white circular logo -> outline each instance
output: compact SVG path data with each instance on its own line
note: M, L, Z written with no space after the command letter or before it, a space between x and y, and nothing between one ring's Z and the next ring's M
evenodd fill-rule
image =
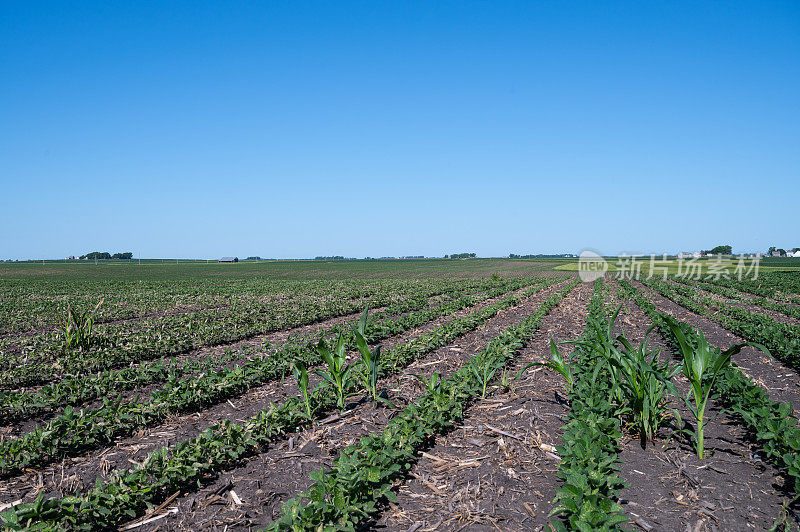
M580 279L584 282L593 282L604 275L608 270L608 263L602 256L595 252L589 250L581 251L578 263L578 272Z

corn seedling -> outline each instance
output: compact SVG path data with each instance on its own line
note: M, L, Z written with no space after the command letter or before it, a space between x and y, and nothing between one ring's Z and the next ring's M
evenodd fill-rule
M311 419L311 410L308 392L308 387L309 381L307 368L301 361L295 360L292 365L292 370L298 385L303 395L306 412L309 419Z
M316 349L328 367L327 371L320 371L314 372L333 386L336 393L337 401L337 405L340 410L344 410L346 398L350 396L345 393L348 387L349 381L349 374L354 365L346 363L346 348L344 336L340 334L334 350L330 350L327 343L324 338L320 340Z
M476 363L470 366L473 374L479 382L482 388L482 393L481 397L485 399L487 386L490 380L493 378L497 371L497 367L488 356L488 353L484 353Z
M737 344L724 351L709 345L701 330L694 338L696 345L690 345L679 323L673 318L665 316L668 327L677 340L683 360L682 365L683 372L689 382L690 386L684 401L696 421L696 431L688 431L694 437L696 454L699 459L704 458L704 444L705 412L708 401L715 387L716 381L730 364L732 355L736 354L747 345L753 345L767 351L763 347L756 344Z
M505 392L514 392L514 387L513 383L514 379L511 370L506 368L502 371L500 379L500 383L501 389Z
M61 320L60 329L64 337L64 349L74 349L79 348L88 349L92 343L92 331L96 312L100 307L104 301L102 298L93 309L82 312L77 311L68 303L66 317Z
M367 320L368 310L365 310L361 316L357 326L353 328L357 346L361 354L361 360L362 378L364 386L368 391L372 398L373 404L385 400L379 396L377 385L380 373L381 348L380 344L371 351L364 335Z
M643 448L647 440L653 441L660 426L668 417L667 405L669 390L668 382L680 369L680 365L670 368L668 362L659 363L659 350L649 348L647 336L636 348L626 339L621 336L617 339L622 349L617 350L618 355L609 361L611 366L616 368L619 379L616 385L622 399L617 414L630 416L639 432Z
M571 361L569 357L565 359L558 349L557 344L551 339L550 343L551 359L549 362L533 362L528 364L517 373L515 380L520 379L523 373L529 368L541 366L546 367L560 374L566 381L570 389L574 383L574 377L571 365Z

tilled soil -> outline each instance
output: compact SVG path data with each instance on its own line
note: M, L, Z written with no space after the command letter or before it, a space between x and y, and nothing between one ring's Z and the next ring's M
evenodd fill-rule
M221 342L212 346L206 346L170 354L157 354L139 362L133 362L129 364L115 365L114 368L125 367L135 367L150 364L157 360L169 360L178 363L218 356L227 350L241 350L261 346L271 338L275 338L274 342L282 342L290 334L298 334L300 330L308 328L319 328L321 323L330 323L334 325L357 316L361 311L327 320L313 322L302 326L259 334L255 334L239 340ZM58 383L62 376L48 377L46 384L25 387L26 391L35 391L47 384ZM2 353L4 357L10 358L16 354L13 346L7 346ZM375 311L384 310L384 306ZM367 302L367 298L361 301Z
M99 322L95 324L95 330L103 337L112 337L115 331L114 327L125 325L124 329L116 330L117 334L121 330L133 330L137 325L149 320L182 315L205 311L231 309L236 303L229 302L224 305L213 306L181 312L164 312L149 316L143 316L105 322ZM12 338L2 345L2 351L3 357L9 358L22 356L21 350L24 346L16 341L23 340L22 336L18 338ZM175 356L190 355L208 349L233 345L262 336L260 333L243 339L229 342L223 342L214 346L204 346L199 348L172 354L165 354L164 356ZM285 298L272 298L269 302L275 304L279 303L287 306L292 303L306 300L305 296ZM365 302L370 298L360 298L346 299L350 301ZM42 333L54 332L58 328L50 328L38 332ZM313 298L318 302L322 302L333 297L326 298ZM53 379L49 382L56 382L58 379ZM33 336L27 333L25 337ZM214 320L214 315L209 318Z
M434 445L413 465L408 478L397 486L398 503L391 503L370 527L417 532L439 530L544 530L560 480L556 476L559 459L556 452L568 407L561 377L547 368L530 369L507 389L497 384L487 395L470 406L462 423L451 432L436 437ZM716 417L706 426L706 459L697 460L690 439L676 435L667 441L668 427L643 448L632 427L625 427L620 454L620 475L629 485L620 492L620 502L630 521L626 526L649 530L711 531L770 529L789 496L787 479L766 461L740 421L711 405L708 414ZM248 530L263 527L281 515L281 505L310 486L310 472L329 465L341 450L365 435L382 431L395 411L356 398L344 415L334 415L312 428L291 435L251 459L204 479L199 490L180 493L160 510L130 524L157 517L134 530ZM120 440L113 446L0 482L0 504L19 499L29 502L38 494L60 496L86 490L112 470L141 462L151 450L190 438L223 418L243 422L265 406L299 393L292 379L266 385L204 411L171 418L166 423ZM543 300L563 286L563 281L502 312L473 332L423 358L382 384L400 409L424 392L411 374L451 374L501 330L520 321L535 310ZM529 362L550 358L549 338L559 341L578 338L584 327L591 286L581 283L545 318L539 331L514 362L513 373ZM800 406L798 373L748 347L734 359L741 369L776 400ZM713 321L691 312L638 283L633 283L657 308L703 331L710 343L723 348L743 341ZM649 318L631 301L624 302L616 330L637 344L650 326ZM456 317L440 319L384 342L388 349ZM676 364L678 360L655 331L649 340ZM607 308L616 309L615 282L607 282ZM685 406L673 397L671 406L677 408L685 420L692 419ZM491 303L494 299L456 313L459 317ZM679 390L686 391L686 381L680 375L674 380ZM562 352L571 352L571 345L560 345Z
M436 438L435 444L411 469L410 478L399 486L397 502L392 504L377 521L376 528L425 531L440 530L530 530L545 524L551 509L551 502L560 483L555 475L559 459L555 452L568 409L562 377L547 368L530 369L508 389L497 387L484 399L471 406L462 424L450 433ZM551 338L557 342L576 339L583 332L591 289L590 285L582 284L571 292L542 322L541 327L511 366L511 374L515 375L529 363L549 359ZM573 345L559 346L565 354L572 351Z
M139 530L180 530L215 529L241 530L265 526L279 517L282 504L305 490L311 484L310 473L330 464L343 448L356 442L365 435L382 431L395 411L387 408L375 408L367 402L362 402L352 408L345 417L333 416L331 421L293 435L233 470L220 473L216 478L209 479L208 485L198 492L179 497L169 507L178 511L156 522L140 527ZM390 399L398 408L403 408L411 401L423 394L424 390L412 374L429 376L435 372L441 373L444 378L456 371L464 362L477 353L494 337L504 329L519 322L538 308L542 301L563 287L563 282L540 291L517 306L502 311L476 330L463 336L451 344L436 350L389 379L382 385L388 389Z
M724 288L732 289L739 293L736 296L745 301L761 298L765 299L770 302L795 307L800 307L800 297L793 294L783 294L777 293L775 297L767 297L759 296L739 289L728 287Z
M60 464L30 471L0 482L0 504L19 499L26 501L34 499L40 492L48 496L62 496L89 489L95 484L96 479L105 479L113 470L128 468L141 463L150 452L164 446L169 446L194 437L210 426L226 419L242 423L270 404L282 402L286 397L300 395L293 378L289 377L282 382L278 381L254 388L240 396L206 408L202 411L172 416L163 424L140 431L129 437L119 438L114 445L86 453L78 457L65 459ZM409 340L453 319L472 313L506 296L506 294L433 321L385 341L385 349ZM542 297L558 288L550 287L536 294L534 298ZM312 376L312 384L317 377Z

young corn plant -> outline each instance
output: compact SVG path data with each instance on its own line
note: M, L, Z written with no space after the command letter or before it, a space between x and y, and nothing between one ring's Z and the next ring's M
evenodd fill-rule
M649 348L646 334L644 341L635 347L622 336L617 338L620 348L617 352L619 356L610 359L610 365L616 368L620 379L617 384L622 400L617 411L617 415L630 416L639 432L642 448L648 441L653 441L660 427L669 416L668 402L669 388L667 384L680 369L679 364L670 369L668 362L659 362L659 350Z
M624 378L621 367L626 365L624 358L618 347L622 335L615 337L613 333L614 324L622 308L621 304L608 320L591 319L590 324L594 333L591 342L581 344L590 352L592 357L602 359L606 364L611 382L610 392L612 401L617 404L623 404L625 400L621 386Z
M570 357L565 358L560 352L555 342L551 339L550 343L551 359L549 362L533 362L528 364L517 373L515 380L519 380L525 371L532 367L536 367L541 366L546 367L560 374L566 381L569 389L571 389L574 383L574 375L572 369Z
M368 309L363 312L356 327L353 328L357 346L361 354L361 373L363 384L372 398L373 405L377 405L378 401L386 401L381 397L377 386L380 374L381 350L380 344L371 351L364 335L365 331L368 313Z
M93 309L82 312L76 310L68 303L66 316L61 321L60 326L60 330L64 337L64 346L65 350L78 348L87 349L93 344L92 331L96 313L104 301L103 297Z
M312 417L308 392L308 387L309 381L307 368L301 361L295 360L292 365L292 370L298 385L302 393L306 410L306 414L309 419Z
M316 349L328 367L326 371L316 371L315 373L333 386L336 394L338 407L342 412L345 407L345 401L350 395L346 393L350 382L350 372L355 365L346 363L346 345L344 335L340 334L335 347L332 352L325 339L321 338Z
M481 397L485 398L488 384L497 372L497 367L493 360L488 355L488 353L484 353L476 363L471 365L471 370L481 385L482 391Z
M504 393L514 392L514 388L513 377L512 371L508 369L504 369L501 374L500 379L500 386Z
M731 363L731 356L740 352L742 348L748 345L752 345L761 349L768 353L765 348L757 344L737 344L724 351L709 345L701 331L695 336L691 346L680 324L673 318L665 316L669 328L678 343L682 359L682 370L690 385L684 401L696 421L696 430L688 432L693 436L697 458L704 459L704 432L706 421L705 412L710 397L715 388L717 380Z

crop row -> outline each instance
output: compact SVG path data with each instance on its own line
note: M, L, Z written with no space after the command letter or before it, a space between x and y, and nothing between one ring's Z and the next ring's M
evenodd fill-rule
M132 320L173 313L197 311L217 307L240 307L266 303L274 303L300 297L309 298L321 298L335 294L344 299L371 297L379 290L396 289L401 286L400 281L383 281L366 283L362 281L296 281L292 282L268 280L208 280L194 279L190 281L149 282L131 282L107 281L100 282L18 281L0 280L0 313L7 317L0 325L0 335L8 336L38 330L52 330L57 326L68 305L79 308L92 308L101 298L105 301L96 313L96 324Z
M696 313L716 321L725 328L750 341L761 343L768 348L775 357L793 369L800 370L800 327L781 323L765 315L754 314L738 307L726 306L710 298L699 295L693 287L666 283L660 280L650 279L644 283L676 303ZM710 308L716 311L711 313Z
M64 413L21 437L0 443L0 474L6 475L34 465L41 465L62 457L74 455L86 449L109 443L116 437L128 435L142 428L163 422L168 416L186 412L236 396L252 388L281 377L289 372L292 363L298 360L307 363L316 358L313 344L288 344L284 349L269 356L251 359L242 364L207 372L200 376L190 376L168 381L163 388L157 390L144 402L137 400L122 401L121 396L115 400L105 398L101 406L77 412L69 406ZM474 304L478 298L463 297L449 304L396 318L368 324L366 335L371 342L379 341ZM501 294L505 289L497 289Z
M539 328L542 319L578 282L574 281L542 303L537 311L523 320L519 325L509 327L489 342L487 347L467 361L452 375L420 398L391 420L383 432L362 438L359 443L345 448L327 471L323 469L312 475L313 483L307 492L285 503L282 516L268 530L354 530L379 509L381 503L395 498L392 488L397 480L403 477L416 460L418 452L437 434L447 430L462 419L465 408L485 390L485 376L496 374L509 363Z
M306 301L302 299L271 305L255 305L223 314L213 311L205 311L160 319L153 322L138 322L135 327L115 328L97 334L94 346L89 349L64 349L58 343L61 339L56 335L27 355L7 356L3 362L7 369L0 376L0 386L17 387L46 382L64 374L93 372L122 366L130 363L183 353L194 349L228 343L288 328L292 328L356 312L366 307L373 308L386 306L398 298L428 297L457 290L461 284L450 281L439 281L396 291L381 290L370 298L350 300L336 298Z
M279 296L284 292L304 293L311 290L331 290L333 285L318 285L259 280L227 282L194 279L190 281L142 282L96 281L92 282L36 281L28 280L22 281L0 280L0 311L8 317L0 326L0 334L11 335L30 331L54 328L58 325L58 318L66 309L68 303L82 307L93 306L100 298L105 298L105 304L98 310L97 323L139 318L149 315L177 310L197 310L213 306L226 305L237 300L243 303Z
M322 381L309 392L307 404L298 397L289 398L280 405L272 404L241 425L225 421L208 429L195 438L182 442L173 448L163 448L150 454L141 466L135 469L115 472L107 482L98 485L85 495L46 499L40 497L35 503L19 505L0 515L9 528L23 530L32 527L42 530L56 530L67 528L78 530L94 530L114 527L124 520L130 519L176 491L196 484L208 473L234 464L265 449L272 442L286 434L309 425L313 419L330 410L337 402L331 385ZM380 369L383 376L391 374L427 353L476 328L503 309L513 306L554 281L549 281L512 295L467 316L453 320L388 351L384 356L387 363Z
M15 391L0 391L0 422L6 423L45 414L58 407L67 405L76 406L110 393L131 390L169 380L173 381L191 373L214 370L244 355L230 352L220 357L178 362L172 359L163 359L153 362L125 368L108 370L95 374L82 374L68 376L58 382L46 385L33 392ZM413 298L398 301L387 307L381 312L370 316L373 322L395 315L424 308L430 304L427 298ZM518 280L505 283L501 286L490 291L487 297L497 297L498 291L519 288L520 284ZM338 332L342 327L332 327L319 333L324 336ZM306 347L308 342L300 338L291 338L290 342ZM453 298L461 297L467 290L465 289L452 294ZM273 346L265 345L263 351L271 351Z
M800 283L796 274L791 272L765 272L761 271L756 279L751 279L745 276L741 279L733 279L722 277L718 279L711 277L704 279L708 283L735 289L762 297L790 301L796 303L800 303L798 296L800 292Z
M721 295L727 298L758 306L765 309L780 313L793 318L800 320L800 307L794 305L777 303L763 297L745 298L741 291L718 284L707 282L698 282L687 279L683 277L675 277L674 280L683 284L690 286L696 286L706 291Z
M769 394L745 375L735 364L731 363L718 381L719 388L717 398L728 409L737 414L768 457L777 468L793 479L793 488L796 494L800 494L800 429L790 404L776 402L770 399ZM664 338L671 342L672 346L676 348L676 343L667 326L667 315L662 313L646 298L627 282L621 281L622 288L651 319L661 332ZM686 324L682 323L683 332L691 344L698 345L698 333Z
M616 500L619 490L626 484L617 476L619 444L621 426L616 407L612 402L611 381L607 366L597 350L604 349L610 338L603 337L605 317L602 290L602 279L598 279L595 284L585 331L572 356L570 368L572 382L569 398L572 407L563 430L562 443L557 449L561 458L557 474L563 483L557 490L552 514L560 518L549 523L553 530L617 530L619 524L628 520Z
M428 290L436 294L441 288L448 289L453 283L437 282L418 285L404 285L396 286L392 284L379 285L349 286L339 292L330 292L327 284L318 285L306 283L293 292L280 292L254 298L250 300L245 299L244 304L240 304L236 294L231 294L230 308L202 308L190 313L176 316L167 315L114 326L97 327L97 348L119 345L133 332L139 333L157 331L164 336L172 336L172 329L182 330L188 322L194 322L195 326L207 320L231 320L231 327L243 327L262 315L275 314L277 309L283 312L292 305L319 303L332 299L344 301L351 300L360 300L394 294L423 294ZM47 332L26 339L16 347L18 351L40 358L55 354L60 355L61 344L59 332ZM99 323L104 304L95 311L95 322ZM12 352L10 343L14 339L9 339L4 342L6 352ZM78 305L78 308L89 308L95 305L96 300L88 305ZM60 320L64 312L60 312L52 317Z
M738 414L766 455L777 468L793 479L792 488L796 494L800 494L800 427L790 404L776 402L770 399L769 394L761 387L755 384L737 368L731 368L719 382L721 401L728 409Z

